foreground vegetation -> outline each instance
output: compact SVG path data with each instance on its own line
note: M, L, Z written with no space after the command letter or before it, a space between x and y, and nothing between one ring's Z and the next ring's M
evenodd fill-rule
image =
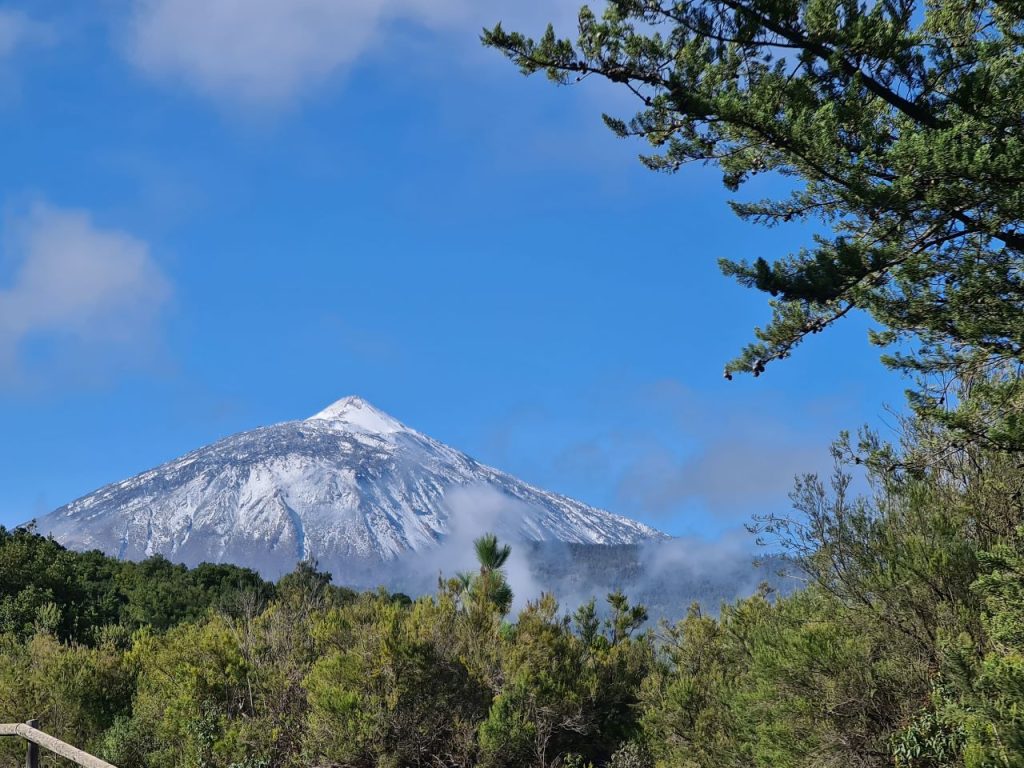
M804 221L807 245L785 257L721 261L724 273L770 296L771 320L723 373L762 375L773 362L789 357L804 340L859 310L874 318L871 341L887 349L882 361L910 378L910 422L898 447L883 446L872 436L836 448L837 459L867 469L872 498L852 498L841 470L828 488L812 477L797 484L793 517L761 519L753 528L784 552L808 588L781 599L763 594L724 608L717 620L693 613L652 646L655 659L639 690L634 744L665 766L1024 766L1024 225L1021 215L1024 163L1024 5L1000 0L875 0L608 0L599 14L583 6L573 33L552 28L535 38L494 25L482 38L528 74L543 72L560 85L600 76L635 97L638 111L626 119L604 116L616 134L648 141L647 167L672 173L693 162L716 166L731 193L764 173L786 179L768 199L733 199L732 208L745 221L768 226Z
M872 484L871 498L851 498L841 462L853 455L843 443L835 449L839 470L828 486L812 476L797 484L793 518L762 518L756 526L772 547L782 550L807 587L783 598L766 590L709 615L696 606L676 625L645 629L646 612L619 593L608 596L606 611L591 603L565 616L552 596L540 596L514 617L508 614L512 599L502 568L508 552L490 536L477 542L478 571L454 575L433 594L416 600L381 592L359 594L330 585L328 576L305 564L273 585L235 566L204 566L189 571L158 558L139 564L121 563L96 553L76 554L25 529L0 534L0 721L39 718L47 730L126 768L301 766L773 766L1024 766L1024 472L1017 458L973 446L929 454L939 436L917 424L897 453L874 446L864 467ZM20 745L0 742L3 765L19 763Z

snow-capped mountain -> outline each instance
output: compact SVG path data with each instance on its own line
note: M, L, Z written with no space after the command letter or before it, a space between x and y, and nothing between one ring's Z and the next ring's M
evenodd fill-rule
M298 560L315 559L339 578L354 583L374 580L404 553L437 551L448 537L491 530L512 540L580 544L637 544L667 537L648 526L537 488L497 470L404 425L357 397L346 397L306 420L287 422L234 435L122 482L111 484L58 509L38 521L39 530L76 549L97 549L123 558L138 559L157 553L190 564L206 561L244 564L272 577L291 569Z

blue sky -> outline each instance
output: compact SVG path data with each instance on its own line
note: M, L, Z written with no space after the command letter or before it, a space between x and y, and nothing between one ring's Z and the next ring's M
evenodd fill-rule
M736 529L753 511L782 508L794 473L828 467L827 445L840 429L886 423L885 405L901 406L903 382L880 366L861 317L819 337L759 379L722 380L722 366L768 317L765 300L719 276L718 256L776 256L803 243L806 230L762 230L734 219L715 170L695 167L674 176L652 174L635 161L643 146L614 138L599 120L602 110L629 116L632 102L596 81L558 90L539 77L527 79L476 40L481 26L497 20L539 31L546 18L571 19L574 3L391 0L359 4L328 0L106 0L100 3L0 2L0 468L0 524L12 525L229 433L311 414L344 395L359 394L406 423L522 478L680 534L714 538ZM773 191L769 179L740 193L755 198Z

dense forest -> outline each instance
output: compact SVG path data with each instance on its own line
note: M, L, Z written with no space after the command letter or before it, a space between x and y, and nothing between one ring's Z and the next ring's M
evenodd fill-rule
M69 551L29 530L3 531L0 541L0 721L38 718L46 729L125 768L188 766L616 766L1024 766L1024 470L1018 457L973 445L943 450L947 434L918 420L907 425L900 446L884 446L870 435L835 445L836 473L829 483L810 475L796 483L792 518L762 518L753 525L806 587L783 597L767 588L717 611L694 606L678 624L649 626L645 609L617 593L566 614L551 595L539 595L516 615L509 615L513 597L503 571L508 549L488 535L475 542L479 569L443 580L434 594L412 600L402 595L345 591L308 563L274 584L231 565L186 569L158 558L137 564ZM866 474L871 493L853 498L848 469ZM12 739L0 745L6 765L19 764L22 747Z

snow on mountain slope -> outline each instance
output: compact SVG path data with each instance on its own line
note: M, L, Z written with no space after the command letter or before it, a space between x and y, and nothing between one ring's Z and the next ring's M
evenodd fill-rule
M52 512L37 522L40 531L75 549L97 549L130 560L160 553L177 562L235 562L274 576L291 569L298 560L315 558L343 579L382 566L408 552L426 552L439 546L459 517L474 521L474 499L481 500L479 526L516 540L586 544L631 544L665 538L664 534L642 524L533 487L407 427L358 397L344 398L307 420L287 422L234 435L126 480L111 484Z

